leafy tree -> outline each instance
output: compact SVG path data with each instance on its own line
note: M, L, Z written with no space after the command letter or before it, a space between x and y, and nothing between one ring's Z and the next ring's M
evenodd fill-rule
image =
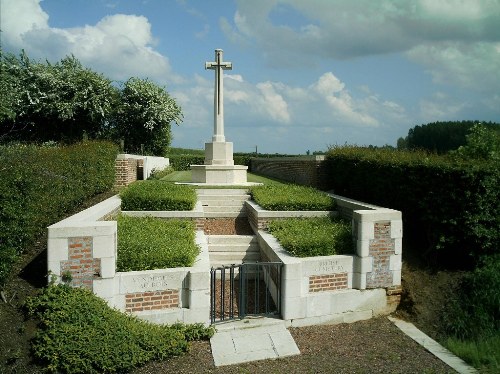
M466 145L461 146L455 151L451 153L454 156L464 159L480 159L500 162L500 131L496 131L479 123L472 127L469 133L466 137Z
M471 127L477 122L473 121L464 121L460 122L454 121L448 122L436 122L423 125L417 126L409 130L406 140L408 149L423 149L440 154L444 154L450 150L456 149L460 146L466 144L466 136Z
M18 59L11 56L2 59L2 66L7 77L6 82L15 82L19 90L12 93L16 98L5 113L15 113L15 115L5 115L0 119L2 133L13 139L35 141L62 140L70 142L81 139L84 133L91 137L101 137L111 119L118 92L109 79L89 69L83 67L79 61L73 56L66 57L56 64L32 62L23 51Z
M19 100L20 98L20 86L19 81L15 75L9 73L7 67L16 59L11 55L4 55L2 50L0 48L0 92L2 93L0 96L0 123L7 121L11 122L15 119Z
M120 138L124 140L127 151L136 153L142 151L146 153L161 156L165 155L171 143L172 136L170 127L172 122L179 124L182 120L182 116L181 109L172 97L171 98L164 88L158 86L151 81L133 77L124 83L120 98L120 105L116 122L116 135Z

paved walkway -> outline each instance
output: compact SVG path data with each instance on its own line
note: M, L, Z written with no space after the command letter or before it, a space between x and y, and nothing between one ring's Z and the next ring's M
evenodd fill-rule
M464 361L449 351L434 340L418 329L411 323L390 316L389 319L404 333L448 365L461 374L477 373L477 370L470 366Z
M252 318L239 321L233 321L216 325L217 333L210 339L213 357L215 366L220 366L229 365L259 360L282 357L301 354L294 340L282 320L266 318Z

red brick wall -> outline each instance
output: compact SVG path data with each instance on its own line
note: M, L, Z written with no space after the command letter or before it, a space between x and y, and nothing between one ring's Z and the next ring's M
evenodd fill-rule
M348 288L348 276L346 272L342 273L331 274L321 275L315 275L309 277L309 291L310 293L314 292L331 291Z
M393 282L393 274L390 268L390 258L395 252L395 243L394 239L391 239L391 225L390 221L379 221L374 223L374 239L370 240L369 247L369 255L373 257L373 271L367 274L367 288L381 288L391 286Z
M92 290L92 283L93 279L100 277L100 259L93 258L93 237L70 237L68 240L68 261L61 261L61 275L63 276L68 273L71 275L72 279L69 284L74 287L83 287Z
M137 160L132 158L124 159L118 158L115 162L115 170L116 176L115 187L121 187L126 186L131 183L137 180Z
M172 308L177 308L179 305L179 291L177 290L168 289L163 291L147 292L131 293L125 295L126 304L125 309L126 312L137 312L151 310L158 310Z

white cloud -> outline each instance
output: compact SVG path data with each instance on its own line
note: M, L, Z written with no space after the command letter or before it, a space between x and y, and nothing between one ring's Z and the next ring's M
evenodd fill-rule
M290 122L290 115L288 111L288 105L287 103L280 94L276 92L275 88L272 82L266 82L255 85L259 89L262 96L260 96L259 104L260 108L266 112L273 119L281 123L285 123L285 124Z
M258 0L249 1L239 0L233 20L221 19L222 30L232 42L256 48L269 65L284 67L293 65L302 67L306 61L311 66L323 58L345 59L391 53L407 53L410 59L422 65L430 71L435 82L460 87L492 92L497 89L500 82L500 43L500 8L498 0L376 0L335 0L309 2L302 0L282 0L278 1Z
M105 17L96 24L64 29L51 27L48 23L48 15L43 11L39 0L2 0L2 32L5 27L4 39L5 43L15 54L21 49L25 49L30 57L41 58L56 61L70 54L75 55L83 64L96 70L115 80L124 80L132 76L147 77L163 84L180 81L180 77L173 74L168 58L155 51L154 47L157 42L151 33L151 26L147 18L141 16L117 14Z

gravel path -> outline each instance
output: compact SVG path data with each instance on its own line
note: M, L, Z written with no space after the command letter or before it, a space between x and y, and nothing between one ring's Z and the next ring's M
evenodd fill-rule
M401 332L385 316L365 321L348 324L315 326L299 328L291 328L290 331L301 351L301 355L280 359L259 361L216 368L213 363L209 342L194 342L190 351L187 355L160 362L151 363L134 371L133 374L158 373L300 373L441 373L454 373L456 372Z

